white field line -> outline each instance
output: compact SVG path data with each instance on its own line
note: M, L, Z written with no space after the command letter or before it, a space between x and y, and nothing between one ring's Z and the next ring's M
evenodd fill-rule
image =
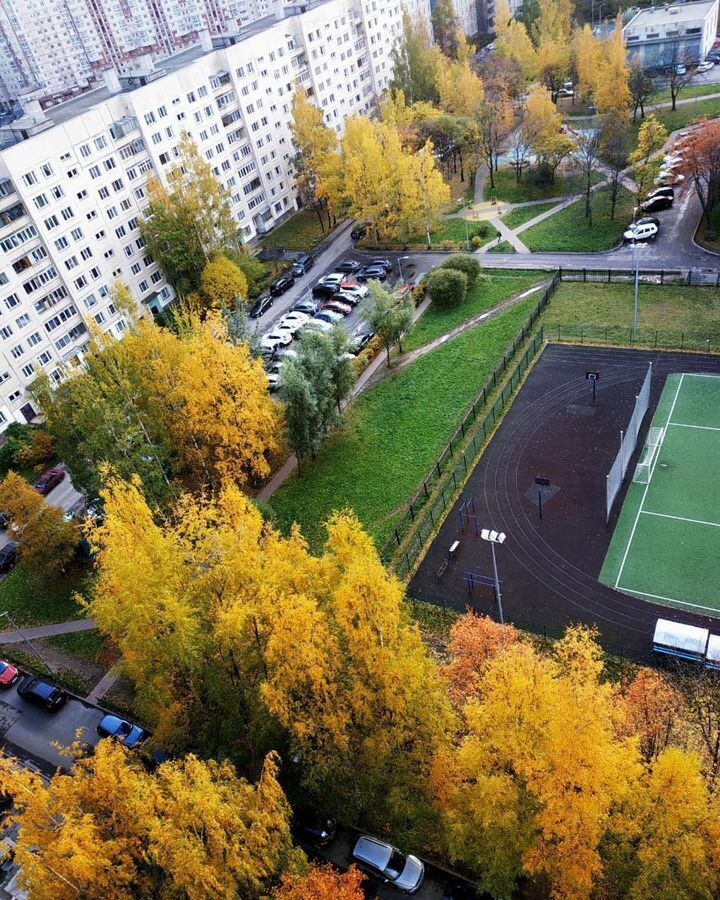
M644 510L642 510L642 514L647 515L660 517L664 518L696 524L715 527L720 527L720 523L701 520L697 520L688 518Z
M648 482L644 489L640 504L631 532L616 580L615 588L618 589L619 582L628 556L630 547L633 539L642 510L652 479L657 461L660 457L662 446L662 442L659 447L648 477ZM666 423L665 430L670 423L672 416L683 382L684 374L682 374L679 381ZM663 442L666 431L663 432Z
M680 427L720 432L720 427L704 426L691 424L681 423L673 422L675 423L667 423L673 427Z
M710 611L716 613L718 612L718 607L711 607L692 603L674 598L646 592L624 586L620 587L616 585L616 589L629 593L636 594L658 600L680 604L694 608Z
M720 375L709 373L682 373L688 377L703 378L720 378Z

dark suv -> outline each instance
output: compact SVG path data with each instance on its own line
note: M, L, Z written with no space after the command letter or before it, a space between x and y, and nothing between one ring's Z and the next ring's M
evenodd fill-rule
M271 286L270 291L271 295L275 296L279 296L286 292L294 283L295 279L292 274L287 274L277 279Z
M0 573L5 573L10 571L16 564L17 552L17 543L10 541L0 548Z
M68 696L65 691L46 682L37 677L27 676L17 688L18 694L28 702L41 707L51 712L59 709L66 703Z
M270 309L273 304L274 300L273 296L266 295L261 297L254 302L250 308L249 313L250 318L260 318L266 311Z

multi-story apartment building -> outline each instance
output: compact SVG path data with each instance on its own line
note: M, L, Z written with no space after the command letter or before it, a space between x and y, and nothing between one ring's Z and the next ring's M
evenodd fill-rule
M622 29L629 57L639 56L646 67L662 68L672 63L696 64L703 61L712 47L716 37L718 22L718 0L700 0L700 2L686 2L648 8L638 11Z
M292 96L299 85L310 93L331 126L341 133L346 116L371 111L376 97L384 92L392 75L390 51L402 28L402 6L374 0L315 0L300 14L284 18L270 17L247 26L229 43L214 50L207 34L202 45L173 56L156 72L142 77L106 73L106 86L43 112L37 99L26 99L25 115L0 130L7 144L0 152L0 431L10 422L31 420L36 411L26 391L40 370L59 381L66 365L83 359L92 326L120 336L128 325L112 304L111 288L120 278L143 305L157 311L172 299L172 293L152 259L145 254L137 220L147 204L147 177L166 179L178 157L178 144L184 130L190 133L218 179L229 189L239 232L247 241L295 209L290 128Z

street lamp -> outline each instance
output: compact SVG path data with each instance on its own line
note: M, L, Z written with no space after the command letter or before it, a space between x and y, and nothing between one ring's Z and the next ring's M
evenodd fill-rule
M634 279L634 309L633 328L632 333L633 343L637 342L638 310L639 276L639 263L637 253L637 239L636 232L633 233L633 251ZM633 224L635 224L638 207L633 208Z
M466 243L468 252L471 250L470 241L468 226L468 221L464 216L463 219L465 225L466 239ZM466 207L466 202L465 198L460 198L455 202L462 204L461 208L463 211Z
M401 263L403 259L404 260L410 259L410 256L403 256L398 258L398 266L400 278L401 285L404 285L405 282Z
M497 566L495 550L495 544L503 544L506 538L505 533L495 531L488 529L481 529L481 538L491 544L496 596L497 599L500 623L504 625L504 620L501 597L500 585Z
M27 644L32 653L45 665L50 672L54 674L55 670L39 652L35 647L32 642L14 621L9 612L5 611L0 613L0 617L6 617L14 629Z

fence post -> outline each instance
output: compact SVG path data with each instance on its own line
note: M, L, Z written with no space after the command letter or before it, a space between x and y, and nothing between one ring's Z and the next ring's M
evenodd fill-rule
M415 515L412 501L409 506L409 510L411 514L413 521L415 520Z
M398 547L400 545L401 541L398 531L397 526L394 530L394 532Z
M583 268L583 282L586 282L587 278L587 273L585 268Z
M427 483L425 480L423 483L423 487L426 499L427 497L428 499L428 494Z
M439 460L440 459L436 460L436 469L438 478L439 478L441 474L439 462Z

